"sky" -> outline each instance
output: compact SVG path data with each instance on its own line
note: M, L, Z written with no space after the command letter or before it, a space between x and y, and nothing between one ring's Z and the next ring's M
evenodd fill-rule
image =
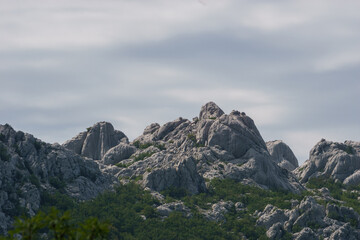
M184 0L180 1L166 0L58 0L0 0L0 124L8 123L16 129L30 133L46 142L64 142L98 121L110 121L115 128L124 132L131 140L140 135L146 126L154 122L163 124L179 117L191 119L199 114L201 106L210 101L215 101L227 114L234 109L244 112L253 119L265 141L281 139L289 145L301 163L307 159L311 148L322 138L333 141L360 140L360 10L360 1L308 0L295 1L283 0Z

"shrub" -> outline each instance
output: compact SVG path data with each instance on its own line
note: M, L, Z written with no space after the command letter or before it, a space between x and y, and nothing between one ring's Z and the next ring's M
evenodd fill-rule
M145 153L140 153L139 155L134 157L134 161L137 161L144 160L144 159L149 157L153 155L155 152L143 152Z
M11 157L8 153L7 148L2 144L0 144L0 156L1 160L5 161L9 161Z

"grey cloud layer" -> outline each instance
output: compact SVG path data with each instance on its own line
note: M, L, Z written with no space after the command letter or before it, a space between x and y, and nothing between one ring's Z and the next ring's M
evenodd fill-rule
M338 1L278 1L270 3L266 1L154 1L65 1L50 3L31 1L26 5L18 1L0 1L3 7L0 11L0 123L8 122L18 129L30 132L44 140L62 142L97 121L108 120L132 138L140 134L147 124L154 122L164 123L180 116L191 118L197 115L201 105L207 101L215 101L227 112L236 109L244 111L254 119L266 140L282 139L292 147L300 161L305 160L311 147L322 137L338 141L347 139L360 140L359 73L360 57L360 17L356 11L360 6L359 1L349 1L345 4Z

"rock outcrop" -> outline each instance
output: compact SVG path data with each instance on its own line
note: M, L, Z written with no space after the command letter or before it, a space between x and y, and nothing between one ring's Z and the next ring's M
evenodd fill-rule
M298 161L294 154L288 145L283 142L280 140L274 140L276 141L272 141L266 142L266 145L269 152L273 161L279 165L279 166L288 170L288 171L292 171L299 166Z
M267 236L271 239L281 239L286 232L293 234L293 239L318 239L322 237L325 239L357 239L360 233L359 226L359 215L351 208L329 204L325 207L317 203L313 197L308 196L292 208L288 210L280 209L269 204L265 207L263 211L255 214L257 218L257 225L264 226L267 230ZM357 226L352 226L347 222L357 223Z
M124 178L142 176L142 183L153 190L160 191L170 186L179 187L185 187L190 193L196 193L204 190L204 178L231 178L245 183L258 185L259 187L287 190L294 192L299 192L303 189L291 172L278 166L273 160L267 149L266 145L252 119L244 113L233 111L229 114L225 114L215 103L209 102L202 107L198 118L194 118L193 122L186 119L180 118L161 126L155 123L147 127L142 135L135 139L132 145L137 146L137 151L130 158L119 162L124 168L120 170L117 176Z
M323 140L316 144L310 152L310 158L301 166L294 171L302 183L307 182L310 178L323 177L329 178L328 177L347 185L358 185L360 182L360 143L351 141L345 141L345 143L340 143Z
M14 216L21 214L20 210L25 209L26 213L32 216L40 207L43 194L60 191L72 197L82 200L87 200L92 198L106 189L110 189L116 179L114 177L104 174L100 171L97 163L91 160L82 157L72 152L57 144L47 144L29 134L14 130L11 126L7 125L0 125L0 221L0 232L5 233L12 222Z
M121 143L128 143L128 139L123 132L114 129L111 123L105 122L99 122L87 129L87 132L82 132L77 135L73 139L69 140L63 144L64 147L82 156L98 160L102 159L108 150L112 148Z

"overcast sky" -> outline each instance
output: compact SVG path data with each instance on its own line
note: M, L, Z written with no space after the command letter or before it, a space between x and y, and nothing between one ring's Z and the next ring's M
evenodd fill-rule
M44 141L61 143L99 121L110 121L116 129L123 131L131 140L141 134L144 128L152 122L163 124L181 116L190 119L198 115L202 105L209 101L214 101L227 113L234 109L245 112L254 120L265 141L281 139L292 148L300 163L307 159L309 151L321 138L342 142L348 139L360 141L360 1L304 0L299 1L187 0L176 1L134 0L56 0L40 1L0 0L0 124L10 123L15 129L31 133Z

